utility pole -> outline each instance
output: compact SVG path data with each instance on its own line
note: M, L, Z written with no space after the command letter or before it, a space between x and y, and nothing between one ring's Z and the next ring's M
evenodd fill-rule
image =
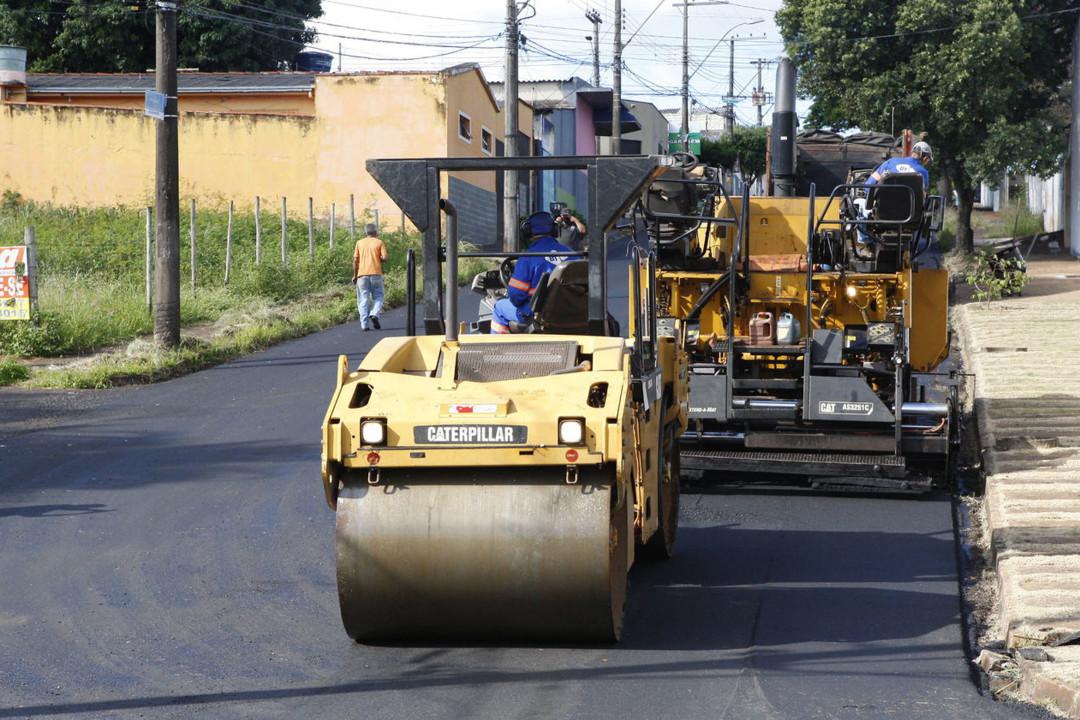
M1073 253L1077 253L1080 246L1080 64L1077 60L1080 56L1080 15L1078 15L1073 37L1072 102L1072 113L1069 138L1069 158L1065 171L1065 225L1066 239Z
M729 141L734 140L734 127L735 123L734 110L734 104L735 100L734 93L734 53L735 37L730 38L729 67L728 102L726 112L726 130Z
M506 38L504 120L504 156L508 158L518 156L517 140L519 115L518 108L518 47L519 39L517 9L517 0L506 0ZM504 174L503 190L504 252L515 252L519 251L519 208L518 195L519 189L518 170L505 170Z
M757 126L761 127L763 123L763 107L767 102L768 96L762 84L762 68L766 65L770 65L773 61L758 58L754 63L757 67L757 82L753 94L753 103L756 107L757 117Z
M681 7L683 12L682 43L683 52L682 57L681 114L681 131L683 150L689 153L689 77L688 20L689 6L694 5L698 6L728 4L728 0L707 0L700 2L693 2L689 0L679 3L673 3L672 7Z
M682 73L681 96L681 138L684 152L689 152L689 78L688 25L689 3L683 3L682 40Z
M178 2L159 0L156 4L156 48L155 85L156 91L165 95L164 118L158 121L156 132L156 169L155 188L156 210L156 251L155 258L156 302L154 310L154 337L156 342L167 348L177 347L180 342L179 218L177 62L177 48L176 39Z
M598 12L594 10L590 10L585 13L585 17L593 24L593 33L592 37L593 47L593 87L600 87L599 42L599 25L603 22Z
M615 6L614 10L615 16L613 58L613 74L611 154L617 156L621 154L621 75L622 53L621 31L623 18L621 0L615 0Z

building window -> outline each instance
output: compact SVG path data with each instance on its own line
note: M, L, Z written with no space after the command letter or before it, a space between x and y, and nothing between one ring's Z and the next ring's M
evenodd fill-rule
M463 112L459 112L459 137L466 142L471 143L472 137L471 118Z
M485 127L482 127L481 134L481 148L484 153L491 156L493 152L493 135L491 131Z

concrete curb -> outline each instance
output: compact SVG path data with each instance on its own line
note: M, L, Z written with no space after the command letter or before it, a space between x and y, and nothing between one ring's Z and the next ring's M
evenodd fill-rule
M989 539L988 557L995 566L1005 643L1016 661L1019 694L1035 703L1050 706L1069 717L1080 718L1080 646L1048 647L1052 641L1080 629L1080 507L1080 332L1080 301L1050 296L999 301L986 305L973 302L953 308L953 326L960 338L965 370L973 375L971 389L986 483L983 501ZM1047 659L1041 661L1024 658L1019 649L1043 645Z

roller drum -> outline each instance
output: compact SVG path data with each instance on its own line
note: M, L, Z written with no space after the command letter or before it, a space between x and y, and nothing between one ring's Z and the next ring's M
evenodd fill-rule
M462 638L475 639L526 639L615 640L621 631L627 572L627 513L624 497L614 507L611 474L582 475L577 484L567 484L560 468L486 468L482 478L473 470L383 471L383 482L377 485L347 480L339 495L337 511L337 575L342 619L348 634L359 641Z

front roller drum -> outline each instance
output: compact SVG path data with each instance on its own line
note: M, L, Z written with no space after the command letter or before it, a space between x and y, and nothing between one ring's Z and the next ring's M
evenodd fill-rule
M616 493L611 472L580 473L577 484L567 484L557 468L491 468L479 477L475 470L383 471L383 483L374 486L359 478L346 479L337 503L337 576L342 619L348 635L359 641L437 639L617 640L621 632L627 573L627 515L625 493Z

